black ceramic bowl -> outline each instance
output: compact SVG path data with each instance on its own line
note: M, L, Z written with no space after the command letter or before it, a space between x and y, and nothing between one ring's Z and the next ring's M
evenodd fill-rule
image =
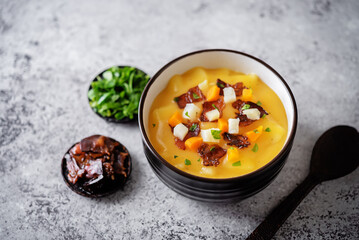
M214 202L224 202L244 199L257 193L270 184L282 169L292 147L297 125L297 110L294 97L289 87L282 77L270 66L261 60L250 55L237 51L221 49L209 49L190 53L175 59L167 64L157 72L147 85L141 97L139 109L139 124L142 137L145 154L155 174L169 187L175 191L185 196L196 200ZM158 154L149 139L148 132L148 119L151 105L154 99L166 86L170 78L176 74L181 74L190 69L197 66L201 66L207 68L226 68L245 73L255 73L278 95L284 106L287 115L288 123L288 131L285 144L280 152L274 159L264 166L257 170L248 174L237 177L221 179L217 179L201 177L189 174L175 167L169 163Z
M133 122L138 120L138 114L135 114L133 118L131 119L127 117L126 117L122 119L117 119L114 117L105 117L98 113L95 109L90 106L90 107L93 111L95 113L100 117L105 120L109 122L120 123L126 123ZM102 77L102 74L110 69L109 67L101 72L94 78L92 82L98 81L97 78L98 77ZM149 75L140 69L135 67L134 67L136 70L145 74L145 75ZM116 66L120 68L128 67L132 67L134 66ZM88 90L89 92L92 88L91 83ZM90 99L88 98L89 103L90 103Z
M131 174L132 168L132 162L131 157L126 147L119 142L109 137L110 140L120 143L116 148L119 152L127 153L128 154L125 159L126 167L126 171L127 177L117 174L115 180L113 181L105 178L94 184L92 188L83 188L83 181L80 179L74 184L69 181L67 176L69 172L67 168L66 160L66 156L69 152L77 143L73 144L67 151L64 155L61 162L61 171L64 181L69 188L76 193L83 196L91 198L99 198L107 196L123 188L129 178Z

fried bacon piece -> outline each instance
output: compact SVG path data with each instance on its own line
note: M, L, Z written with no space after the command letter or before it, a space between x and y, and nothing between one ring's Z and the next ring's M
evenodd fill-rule
M211 145L211 146L205 143L203 143L197 150L200 156L202 157L204 166L216 166L220 164L219 160L225 155L227 151L216 144L217 145Z
M184 109L187 103L189 103L198 102L206 99L202 92L199 88L198 86L191 88L185 93L175 98L175 100L177 103L179 108Z
M220 113L220 117L222 116L224 107L225 107L225 102L224 104L223 98L219 98L218 100L209 102L204 102L203 105L203 109L202 113L200 117L200 120L204 122L208 122L209 121L207 117L206 118L206 113L215 109L217 109Z
M235 146L240 149L240 148L244 148L249 146L250 144L249 140L248 142L248 137L241 135L230 134L226 132L222 134L224 139L225 140L230 142L226 145Z
M260 117L264 117L262 116L267 115L269 114L260 106L255 103L249 101L245 101L247 102L238 99L238 100L232 103L232 105L235 109L239 110L239 113L236 113L236 117L240 119L239 127L240 126L247 126L254 122L254 120L252 120L248 119L246 115L244 114L242 109L246 104L249 105L249 108L254 108L258 109L260 113Z
M83 185L90 185L99 181L105 177L115 180L115 174L123 175L127 178L127 168L125 160L128 156L128 152L122 152L120 144L116 141L107 137L98 135L94 135L82 140L73 147L65 157L67 166L68 174L67 176L69 181L74 184L81 178L83 182L86 181Z
M175 139L175 143L179 149L185 150L185 141L189 138L198 136L200 132L200 126L198 122L194 122L192 123L184 124L189 130L187 134L184 138L183 141L176 137ZM172 130L173 132L173 127Z
M243 84L242 82L239 82L233 85L227 83L219 79L217 79L217 85L220 89L220 95L223 95L223 88L228 87L232 87L234 90L237 97L242 95L242 92L244 88L246 88Z

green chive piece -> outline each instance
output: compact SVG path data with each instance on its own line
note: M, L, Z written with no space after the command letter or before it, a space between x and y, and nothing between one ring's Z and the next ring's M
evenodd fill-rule
M214 103L213 105L212 103L212 107L213 107L219 111L219 110Z
M217 86L221 88L222 88L226 87L221 83L217 82Z
M180 101L179 100L178 96L177 98L176 96L173 100L176 102Z
M268 126L265 130L265 132L271 132L271 130Z
M230 147L231 150L234 150L234 147Z
M186 164L184 165L191 165L191 161L189 159L185 159L184 163Z
M152 124L153 127L157 126L155 125L157 124Z
M214 151L215 149L215 147L211 147L210 150L210 151Z
M221 139L220 132L221 134L221 130L211 130L211 133L214 139Z
M174 155L175 160L178 156L176 155Z
M237 167L235 166L241 166L241 161L236 161L238 162L235 162L231 165L233 166Z
M187 111L185 114L189 119L190 117L188 113Z
M201 97L195 93L193 93L193 98L195 99L199 99Z
M200 162L200 158L196 161Z
M262 118L264 119L266 116L266 114L263 114Z
M257 142L252 149L252 151L256 153L258 151L258 147Z
M192 124L192 125L189 130L193 132L193 130L194 132L197 127L197 124Z
M259 100L256 104L259 106L263 105L262 104Z
M242 108L241 110L245 110L250 108L250 105L249 104L245 104Z
M256 129L252 131L255 133L259 133L260 132Z

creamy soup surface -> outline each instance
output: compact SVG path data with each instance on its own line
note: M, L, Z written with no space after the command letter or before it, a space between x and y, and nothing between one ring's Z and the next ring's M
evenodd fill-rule
M180 75L173 76L164 90L157 96L152 104L149 117L149 135L151 143L160 155L171 164L181 170L194 175L210 178L228 178L240 176L257 170L272 160L280 151L284 145L287 134L287 117L282 103L274 91L269 87L255 74L245 74L227 69L207 69L200 67L196 67Z

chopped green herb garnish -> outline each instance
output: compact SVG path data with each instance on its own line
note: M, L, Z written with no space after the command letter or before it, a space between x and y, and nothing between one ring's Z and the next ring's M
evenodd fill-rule
M214 103L213 105L212 103L212 107L213 107L219 111L219 110Z
M200 158L196 161L200 162L201 159Z
M220 132L221 134L221 130L211 130L211 133L214 139L221 139Z
M189 119L190 117L188 113L187 111L185 114Z
M191 165L191 161L189 159L185 159L184 163L186 164L184 165Z
M173 100L176 102L180 101L179 100L178 96L177 98L176 96Z
M271 130L268 126L265 130L265 132L271 132Z
M231 150L234 150L234 147L230 147Z
M138 112L139 101L143 90L150 77L143 72L133 67L121 67L113 66L102 74L97 76L96 80L91 83L91 88L88 93L89 103L93 110L103 117L112 117L118 120L126 118L133 119Z
M217 82L217 86L221 88L222 88L226 87L221 83Z
M178 156L176 155L174 155L175 160Z
M234 166L241 166L241 162L239 161L235 162L231 165Z
M260 132L256 129L252 131L255 133L259 133Z
M253 152L257 152L258 151L258 147L257 142L252 149Z
M195 93L193 93L193 98L195 99L199 99L201 97Z
M262 104L259 100L256 104L259 106L263 105Z
M242 110L245 110L250 108L250 105L249 104L245 104L242 108Z
M189 130L193 132L193 130L194 132L197 127L197 124L194 123L194 125L193 123Z
M211 147L210 150L210 151L214 151L215 149L215 147Z
M264 119L266 116L266 114L263 114L262 118Z
M153 127L157 126L155 125L157 124L152 124Z

